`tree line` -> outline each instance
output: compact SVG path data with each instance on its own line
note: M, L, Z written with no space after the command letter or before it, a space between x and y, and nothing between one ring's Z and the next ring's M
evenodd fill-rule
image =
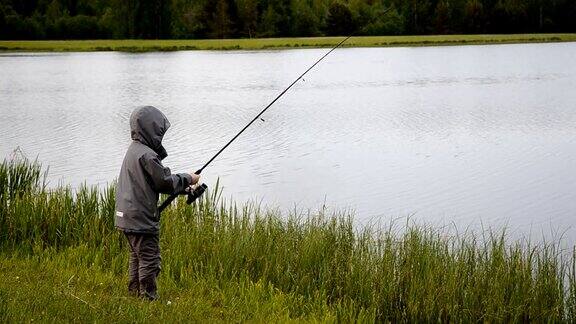
M149 39L294 37L336 35L346 35L354 31L359 35L469 34L486 33L517 33L576 32L576 0L571 0L0 0L0 39L113 39L138 38Z

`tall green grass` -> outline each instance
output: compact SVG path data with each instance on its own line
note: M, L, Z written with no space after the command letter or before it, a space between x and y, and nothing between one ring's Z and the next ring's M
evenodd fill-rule
M350 216L345 214L326 215L325 211L286 215L252 204L238 205L223 200L216 189L192 207L180 201L163 213L161 233L163 268L159 286L177 296L178 291L192 291L202 284L208 296L218 290L222 294L208 308L221 309L222 303L243 309L220 319L235 320L266 319L269 312L285 314L285 319L311 318L322 321L459 322L481 321L492 322L569 322L576 318L576 288L574 256L567 257L557 244L531 244L509 243L504 232L476 234L452 235L429 227L410 225L397 233L393 228L355 227ZM7 264L29 264L27 260L35 260L40 264L57 264L69 269L97 268L108 283L123 288L127 257L124 239L114 228L114 184L103 190L85 186L75 191L64 186L49 190L41 182L42 168L38 163L21 160L4 161L0 167L0 231L0 259ZM0 303L0 308L15 316L17 303ZM269 299L280 301L281 307L264 308ZM183 313L174 313L163 319L182 320ZM114 318L118 320L125 309L114 308ZM93 309L118 306L92 304ZM7 294L0 283L0 297ZM58 315L57 306L50 311Z

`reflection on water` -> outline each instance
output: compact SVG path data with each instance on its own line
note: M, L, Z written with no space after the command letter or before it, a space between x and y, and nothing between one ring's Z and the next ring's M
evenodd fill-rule
M241 201L253 198L282 208L331 206L354 209L358 220L365 223L408 215L429 222L468 224L481 221L484 225L498 223L513 225L523 231L539 231L542 225L570 228L576 224L576 174L573 170L576 160L576 86L575 43L551 44L408 48L339 49L309 74L234 143L205 171L204 180L210 184L220 177L226 193ZM50 165L51 182L102 184L115 179L129 140L128 117L135 105L155 105L164 111L173 124L164 141L170 155L165 162L175 171L192 171L198 168L288 84L326 50L322 49L301 50L238 52L185 52L134 54L116 53L77 53L42 55L0 55L0 154L5 157L16 147Z

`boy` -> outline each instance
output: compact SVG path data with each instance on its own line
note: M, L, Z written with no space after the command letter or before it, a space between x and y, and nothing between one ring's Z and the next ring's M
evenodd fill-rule
M159 216L157 210L159 193L173 194L199 182L199 176L192 173L171 174L170 169L163 166L161 162L168 154L161 143L164 135L171 125L163 113L155 107L149 106L136 108L131 114L130 123L132 141L126 153L119 176L116 191L116 211L115 224L117 228L123 231L128 240L130 246L129 275L129 282L128 289L131 294L150 300L158 299L156 279L160 271L159 228Z

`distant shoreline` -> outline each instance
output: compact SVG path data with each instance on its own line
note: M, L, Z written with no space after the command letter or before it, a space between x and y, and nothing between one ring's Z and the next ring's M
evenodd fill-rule
M343 37L308 37L306 38L278 38L242 39L178 40L82 40L0 41L0 52L80 52L103 51L139 52L175 51L182 50L255 50L301 48L319 48L335 46ZM576 34L571 34L508 34L486 35L438 35L416 36L360 36L349 39L343 46L348 47L397 47L420 46L472 45L529 43L564 42L576 42Z

